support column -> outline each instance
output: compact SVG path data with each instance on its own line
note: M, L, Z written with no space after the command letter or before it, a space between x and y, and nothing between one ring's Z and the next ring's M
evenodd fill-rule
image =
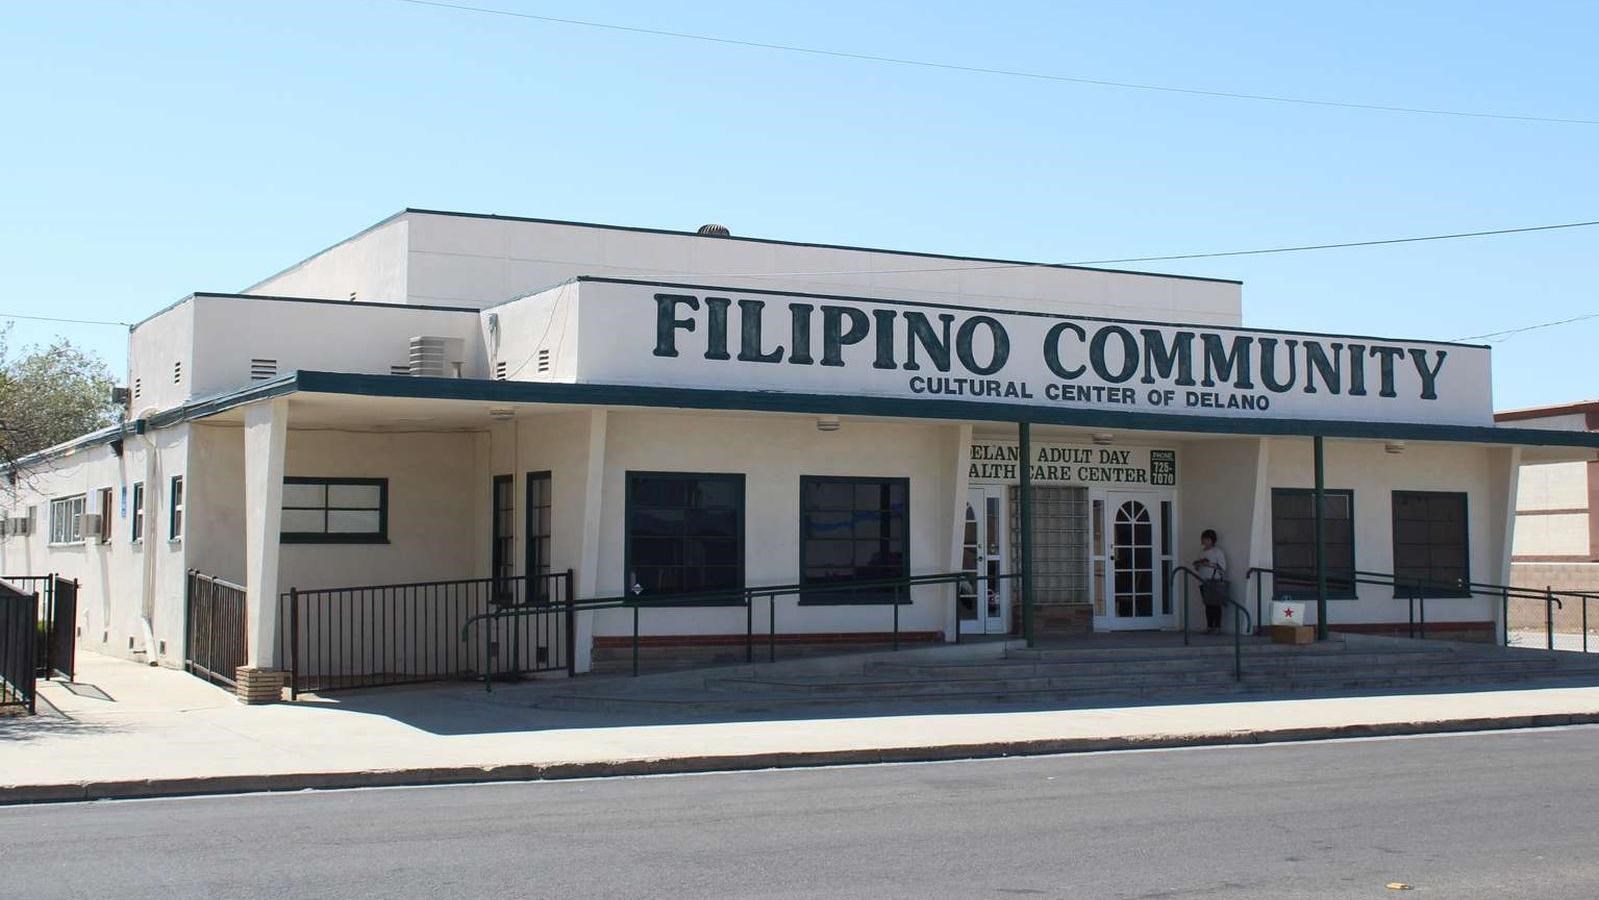
M1317 434L1313 439L1314 469L1314 527L1315 549L1315 572L1317 588L1317 615L1316 638L1319 642L1328 638L1327 608L1327 580L1325 560L1325 479L1324 438Z
M953 457L951 522L952 529L947 571L958 572L963 570L965 518L964 514L969 486L970 457L973 429L970 424L962 424L955 427L955 445ZM959 585L952 585L950 593L951 602L945 622L945 641L950 642L957 640L960 625L958 605Z
M601 522L608 421L608 410L594 409L589 412L588 446L586 457L582 535L576 596L580 598L598 598L598 577L601 535ZM591 671L595 611L578 614L575 630L573 653L575 671L581 673Z
M1026 645L1030 647L1036 646L1035 621L1035 599L1033 587L1033 511L1031 487L1032 475L1032 459L1030 437L1030 422L1022 421L1018 426L1019 460L1019 528L1023 629Z
M247 665L238 674L240 697L248 702L277 699L281 675L275 672L278 662L278 624L280 611L279 558L288 400L282 397L244 407L245 476Z

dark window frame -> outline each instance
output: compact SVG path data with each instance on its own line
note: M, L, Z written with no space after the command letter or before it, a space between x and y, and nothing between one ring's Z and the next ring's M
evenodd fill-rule
M98 488L97 495L100 507L101 521L98 537L101 544L111 544L113 537L114 509L115 504L113 487Z
M145 520L145 504L146 498L145 485L143 481L132 484L130 513L131 543L138 545L143 545L143 527Z
M746 477L744 473L628 470L624 472L624 550L622 564L623 591L628 597L663 606L715 606L744 605L743 591L746 586L747 568L746 520L747 508ZM672 599L687 593L707 593L722 594L721 589L705 592L678 591L665 593L656 592L634 595L632 589L635 571L633 546L634 540L635 480L641 478L692 481L718 480L734 484L736 492L737 588L729 590L725 596L714 596L686 601Z
M1429 598L1458 599L1471 598L1473 594L1471 587L1471 558L1469 496L1466 491L1392 490L1390 499L1392 556L1393 562L1392 569L1395 580L1394 595L1397 600L1411 597L1411 589L1405 587L1401 579L1399 531L1399 501L1401 497L1424 497L1429 499L1446 498L1458 499L1460 506L1459 528L1462 559L1461 580L1466 586L1456 589L1440 589L1436 587L1422 587L1421 595ZM1429 561L1429 568L1434 568Z
M169 541L182 540L186 506L185 484L183 475L174 475L169 478Z
M548 603L551 595L548 575L552 572L553 542L553 479L551 470L526 472L524 523L525 527L524 574L528 577L533 601L539 603ZM538 523L538 511L549 508L551 521L548 529L540 529ZM536 484L543 484L543 504L535 503L534 488ZM543 552L543 546L548 546L551 552Z
M501 606L511 605L517 602L517 593L515 585L515 501L514 476L509 474L492 476L490 509L491 565L491 576L494 586L494 603ZM508 502L508 506L501 506L502 497ZM508 525L508 529L501 528L502 521Z
M899 577L910 577L910 517L910 478L902 476L848 476L802 475L800 479L798 549L800 585L804 586L813 582L807 575L807 552L808 548L806 499L808 487L821 482L854 484L893 485L902 488L904 495L904 506L901 516L903 522L901 541L903 545ZM800 605L832 605L839 606L895 603L903 605L912 602L908 592L885 588L856 591L802 591L799 600Z
M1348 506L1350 529L1350 565L1347 573L1351 582L1346 588L1334 583L1335 570L1329 567L1328 600L1358 600L1358 585L1354 580L1359 569L1358 560L1357 531L1355 527L1355 502L1353 489L1327 489L1323 491L1328 497L1340 496L1345 498ZM1313 522L1314 488L1275 488L1271 489L1272 506L1270 511L1273 569L1281 569L1278 557L1277 500L1279 496L1305 496L1311 498ZM1293 581L1286 592L1280 584L1282 580L1281 575L1274 575L1272 588L1274 600L1290 593L1309 591L1313 597L1316 589L1313 564L1306 585L1300 588L1300 581ZM1314 551L1314 538L1310 543Z
M292 532L282 531L280 522L280 543L303 544L389 544L388 532L390 495L388 478L351 477L287 476L283 479L284 485L295 484L308 484L324 486L347 485L378 486L380 490L379 501L379 528L377 532L348 533L306 532ZM347 509L325 505L321 508L325 511ZM282 509L308 509L311 507L288 507L280 505ZM370 511L364 507L360 511Z

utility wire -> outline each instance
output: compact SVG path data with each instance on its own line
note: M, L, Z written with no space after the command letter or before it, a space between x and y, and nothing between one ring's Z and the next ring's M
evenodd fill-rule
M399 3L486 15L502 16L548 23L792 53L929 69L1134 90L1241 100L1421 115L1579 125L1599 125L1599 120L1351 102L1287 96L1189 88L1167 85L1118 81L1033 71L958 64L813 47L746 40L561 17L433 0L390 0Z
M16 319L75 324L131 327L130 323L117 321L97 320L55 317L10 313L0 313L0 319Z
M1500 341L1519 334L1536 330L1555 327L1599 318L1599 313L1591 313L1564 319L1493 332L1458 338L1460 342L1480 340Z
M1167 255L1072 261L1056 263L1031 262L981 263L908 268L816 271L692 273L695 277L788 277L870 275L1033 268L1050 268L1201 259L1354 248L1528 233L1599 226L1599 220L1544 225L1334 243Z

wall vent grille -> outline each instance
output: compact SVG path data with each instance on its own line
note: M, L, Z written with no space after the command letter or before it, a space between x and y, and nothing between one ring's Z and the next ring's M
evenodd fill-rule
M276 359L260 358L252 358L250 362L250 380L263 380L273 378L277 373L278 363Z
M508 367L506 361L496 361L494 368L494 380L506 380L508 376Z
M389 374L397 376L409 376L411 372L409 365L391 365Z
M537 354L537 372L541 374L548 373L550 369L550 351L547 349L540 349Z
M133 387L133 397L136 399L140 398L142 394L142 379L135 377Z
M180 361L173 364L173 383L180 383L182 376L182 363Z
M434 336L415 336L409 340L409 352L410 374L425 377L461 377L464 364L464 343L463 339Z

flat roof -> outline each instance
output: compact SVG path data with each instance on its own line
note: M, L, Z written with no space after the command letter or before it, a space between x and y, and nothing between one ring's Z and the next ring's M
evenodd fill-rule
M423 215L540 224L626 232L698 238L706 240L735 241L770 245L889 254L915 258L946 260L1004 266L1046 268L1230 284L1243 284L1240 280L1232 279L997 258L953 255L949 254L733 235L706 235L693 231L587 222L546 218L407 207L253 283L246 291L293 270L328 251L357 239L406 215Z
M1599 413L1599 400L1586 400L1563 404L1547 406L1520 408L1494 412L1495 421L1519 421L1569 415Z

